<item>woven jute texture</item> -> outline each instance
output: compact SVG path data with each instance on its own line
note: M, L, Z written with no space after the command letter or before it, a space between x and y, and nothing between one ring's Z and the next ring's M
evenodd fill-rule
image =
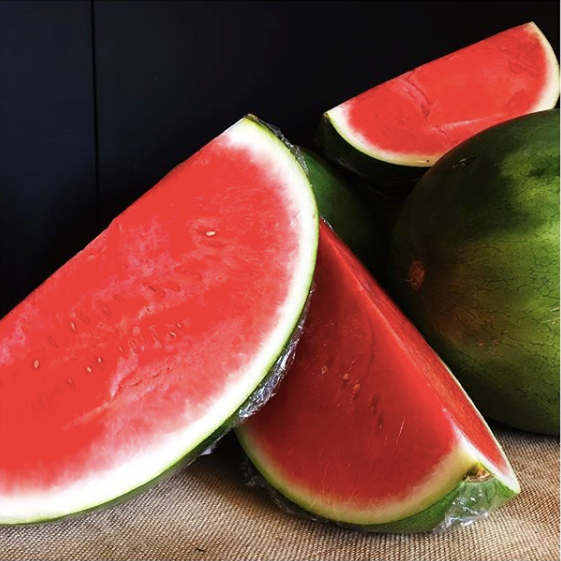
M290 516L277 508L263 490L245 487L239 468L241 455L231 435L212 456L201 458L182 472L140 496L116 507L78 518L46 525L0 528L0 559L5 561L58 560L263 560L426 560L459 561L474 560L543 561L559 559L559 442L555 439L499 429L497 434L517 473L523 490L520 496L486 519L464 528L455 529L448 534L403 536L379 534L365 534Z

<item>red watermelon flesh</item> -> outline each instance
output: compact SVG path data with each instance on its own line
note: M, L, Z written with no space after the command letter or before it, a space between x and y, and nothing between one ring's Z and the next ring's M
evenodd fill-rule
M288 342L301 314L311 285L317 240L317 212L307 177L291 150L260 122L246 117L173 171L117 219L103 233L0 321L0 524L54 518L102 504L149 482L206 440L231 417L263 379Z
M549 43L534 23L528 23L503 32L424 65L369 90L327 112L327 117L341 136L357 150L382 161L399 165L429 167L447 151L483 129L518 116L554 107L559 95L559 69L556 57Z
M506 495L514 495L519 490L511 467L489 429L463 390L439 358L347 248L326 225L322 223L314 292L304 333L297 350L294 364L275 395L262 410L236 430L250 458L272 486L301 507L330 519L351 524L373 525L402 520L422 512L458 487L469 474L480 473L492 474L507 490Z

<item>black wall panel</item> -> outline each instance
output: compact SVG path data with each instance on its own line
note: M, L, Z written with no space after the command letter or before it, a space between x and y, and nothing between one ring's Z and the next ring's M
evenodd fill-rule
M534 19L559 53L559 1L422 1L354 2L349 0L325 2L235 1L17 1L0 0L0 313L5 312L171 168L249 111L280 127L293 142L312 145L315 128L322 112L359 92L425 62L510 27Z
M87 243L96 233L95 137L94 132L92 64L91 5L86 1L30 1L0 2L0 315L8 311L57 268Z

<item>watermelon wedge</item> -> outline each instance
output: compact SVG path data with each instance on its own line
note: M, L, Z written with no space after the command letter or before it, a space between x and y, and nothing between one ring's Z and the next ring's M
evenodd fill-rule
M327 519L373 531L396 532L417 532L467 523L500 506L519 492L518 482L502 450L477 410L443 363L338 237L324 224L320 226L320 242L314 292L306 325L293 365L274 397L256 414L235 430L250 460L275 490L306 511Z
M263 383L288 344L303 312L311 286L317 247L317 211L309 181L294 152L265 125L250 116L241 120L168 175L120 216L99 236L12 311L0 323L0 523L23 523L58 518L114 501L153 482L177 464L201 452L236 419L236 413Z
M329 157L351 170L380 184L408 183L416 180L447 151L485 128L524 114L552 108L559 97L559 66L553 49L535 23L528 23L503 32L424 65L369 90L325 113L318 132L318 143Z

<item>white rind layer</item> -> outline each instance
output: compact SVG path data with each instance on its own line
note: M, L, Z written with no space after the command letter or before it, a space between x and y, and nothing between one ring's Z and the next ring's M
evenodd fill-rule
M551 109L555 106L559 97L560 89L559 63L553 48L543 33L534 22L530 22L527 26L528 31L536 35L542 46L548 63L547 66L549 73L546 82L546 87L537 101L533 111L534 112Z
M350 126L348 115L353 103L352 99L326 112L326 116L339 135L350 145L358 151L367 156L386 163L410 167L431 167L443 154L412 153L403 154L388 150L374 144L361 134ZM551 45L540 29L533 21L525 25L528 32L536 35L542 46L545 57L547 61L548 74L545 87L528 113L536 112L553 108L558 100L560 91L559 64L555 53Z
M292 227L299 232L301 241L294 268L294 273L285 303L278 311L278 321L274 329L265 337L261 347L243 373L231 372L233 381L196 422L180 427L156 446L140 451L113 468L90 477L71 482L62 487L29 491L20 490L15 494L0 496L0 524L24 523L57 518L93 508L121 497L150 482L172 467L215 432L238 410L268 373L294 330L307 300L313 276L318 240L318 213L306 173L285 144L263 125L250 118L243 118L217 139L236 147L243 147L251 151L254 159L264 164L272 176L282 177L287 190L287 199L293 202Z

